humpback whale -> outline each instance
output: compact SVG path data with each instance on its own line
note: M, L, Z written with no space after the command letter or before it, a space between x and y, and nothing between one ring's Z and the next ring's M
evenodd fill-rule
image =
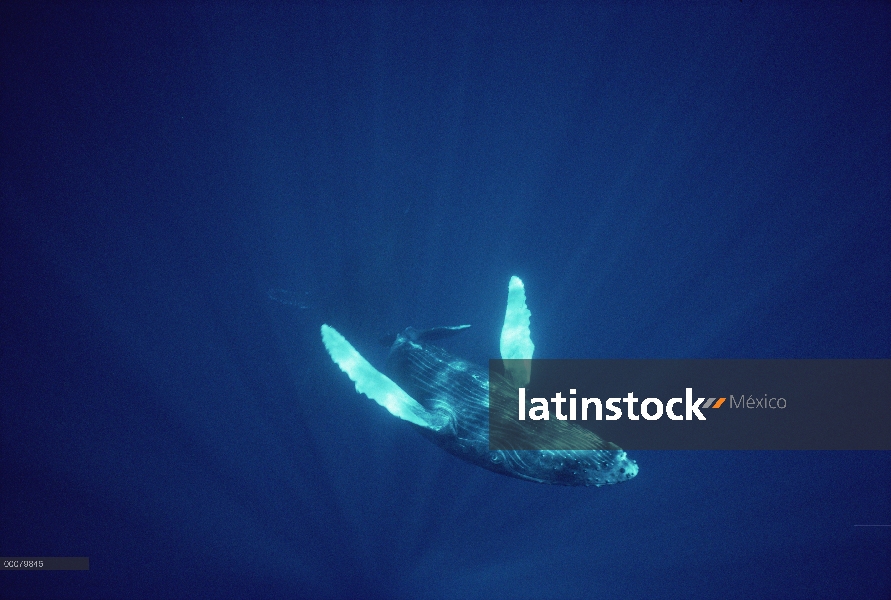
M514 275L509 282L507 306L499 349L505 366L504 377L494 373L491 382L488 370L452 355L430 342L454 335L470 325L420 330L410 327L397 335L390 348L385 375L365 360L341 334L327 324L321 326L322 340L331 358L355 384L357 392L366 395L388 410L393 415L409 422L427 438L448 452L468 462L497 473L534 482L574 486L600 486L629 480L638 474L638 466L621 449L574 424L568 434L586 436L592 450L489 450L489 392L515 394L518 387L529 384L534 346L530 337L529 325L531 314L526 305L525 289L521 280Z

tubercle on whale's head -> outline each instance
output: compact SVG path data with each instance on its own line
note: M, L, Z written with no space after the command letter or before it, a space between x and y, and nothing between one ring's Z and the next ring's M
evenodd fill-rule
M618 483L632 479L638 474L639 468L636 462L628 457L624 451L618 451L617 455L611 463L595 463L586 467L584 477L585 481L585 485L598 487Z

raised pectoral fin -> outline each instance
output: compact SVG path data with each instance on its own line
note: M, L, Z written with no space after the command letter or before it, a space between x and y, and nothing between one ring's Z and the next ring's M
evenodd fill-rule
M447 418L428 411L411 397L394 382L376 369L356 351L354 347L338 332L330 326L322 325L321 332L324 345L332 359L349 377L355 384L357 392L367 396L385 408L393 415L420 426L436 431L440 430L446 423Z
M526 305L525 289L522 281L518 277L514 276L510 279L508 299L504 323L501 336L500 345L501 358L505 360L505 369L514 385L520 387L528 384L531 376L531 361L534 350L534 345L531 340L529 327L531 314Z

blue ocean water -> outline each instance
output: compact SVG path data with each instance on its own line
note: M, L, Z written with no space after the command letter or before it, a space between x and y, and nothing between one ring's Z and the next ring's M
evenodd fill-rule
M891 528L854 526L891 523L891 452L637 452L640 474L629 483L598 489L542 486L491 474L446 454L354 390L320 344L319 325L333 324L379 367L387 355L377 338L408 326L474 325L443 346L480 364L497 355L508 278L518 274L526 284L537 358L891 358L891 9L887 3L768 3L743 1L704 3L195 3L101 4L5 3L0 10L0 248L0 556L90 556L89 572L0 572L1 598L888 598L891 592Z

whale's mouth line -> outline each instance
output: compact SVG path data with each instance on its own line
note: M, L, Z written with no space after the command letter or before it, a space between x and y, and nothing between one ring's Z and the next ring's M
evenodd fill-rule
M465 325L420 330L409 327L394 338L387 363L390 376L378 371L334 328L326 324L321 325L322 340L331 358L354 383L358 393L366 395L393 415L418 427L423 434L445 450L467 461L492 471L530 481L563 485L604 485L632 479L638 472L637 465L619 448L594 436L593 450L490 450L489 445L489 403L490 385L496 386L492 393L514 392L530 382L534 346L530 331L531 313L527 307L524 283L514 275L508 285L508 299L500 342L500 351L504 366L504 376L490 382L488 371L452 355L429 342L452 336L470 327Z

